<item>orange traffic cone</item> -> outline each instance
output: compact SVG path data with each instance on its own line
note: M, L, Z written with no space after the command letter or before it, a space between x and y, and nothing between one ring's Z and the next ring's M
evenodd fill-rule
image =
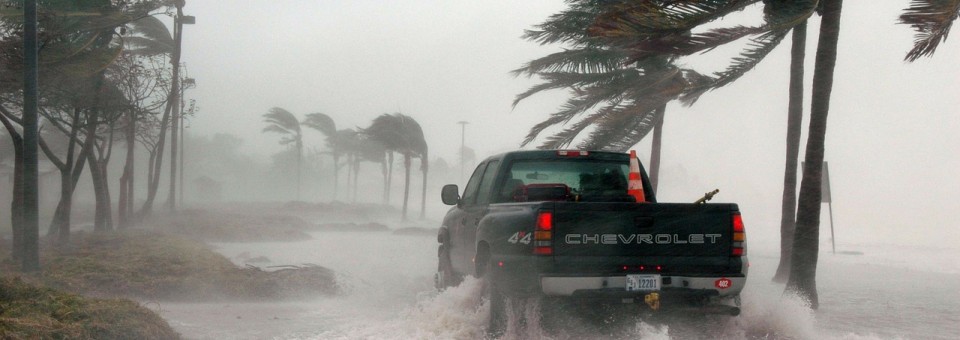
M641 203L646 202L639 166L639 162L635 150L630 150L630 166L628 178L628 194L635 198L636 202Z

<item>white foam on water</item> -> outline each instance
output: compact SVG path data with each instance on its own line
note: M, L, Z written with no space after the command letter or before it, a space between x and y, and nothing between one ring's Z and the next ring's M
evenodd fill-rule
M421 294L414 306L410 306L400 313L398 317L388 320L373 320L360 318L343 322L335 329L307 337L311 339L476 339L485 337L486 316L490 308L481 297L482 284L479 280L468 277L460 286L450 288L438 294Z
M742 296L742 314L738 317L715 316L672 320L625 318L624 322L598 325L581 320L565 321L557 327L546 327L540 317L540 305L532 302L508 307L509 319L504 339L764 339L808 339L863 340L888 339L948 339L960 333L960 328L955 324L958 292L949 287L960 287L960 277L949 270L934 271L920 268L904 272L903 264L886 261L895 254L874 254L875 248L863 247L865 256L821 256L817 279L820 293L820 311L811 311L800 298L783 296L783 285L770 282L777 264L776 252L752 249L750 278ZM481 281L468 277L462 284L439 293L432 288L432 276L436 266L436 241L431 237L412 237L373 233L330 233L316 235L316 239L297 243L224 244L219 250L231 257L241 252L269 257L276 264L319 263L337 271L346 290L344 295L302 303L287 314L296 331L278 332L274 337L286 339L485 339L489 308L482 298ZM912 259L917 263L943 256L944 252L914 251ZM264 338L253 334L238 334L232 338Z

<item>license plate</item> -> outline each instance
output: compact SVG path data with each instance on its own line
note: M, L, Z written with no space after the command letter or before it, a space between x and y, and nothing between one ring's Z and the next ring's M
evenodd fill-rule
M626 276L626 291L659 291L661 287L661 275L642 275L634 274Z

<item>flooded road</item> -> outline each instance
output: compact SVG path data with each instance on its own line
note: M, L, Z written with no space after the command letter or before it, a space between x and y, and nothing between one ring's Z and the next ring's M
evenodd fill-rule
M312 234L313 240L297 242L227 243L213 245L217 251L233 259L263 256L270 260L269 265L315 263L335 270L346 292L343 296L277 303L148 304L169 321L171 325L189 339L468 339L483 338L485 308L480 301L480 285L473 279L438 295L432 287L432 276L435 270L436 242L433 235L397 235L387 232L327 232ZM543 330L535 325L523 331L508 332L506 339L539 337L558 339L595 338L708 339L956 339L960 333L960 264L956 263L960 250L878 245L848 245L846 249L855 249L863 255L843 255L821 254L818 278L821 308L812 313L798 301L782 297L782 286L769 282L777 264L777 251L752 244L750 249L751 273L743 297L743 314L737 318L709 317L645 321L635 317L607 325L568 324L559 330Z

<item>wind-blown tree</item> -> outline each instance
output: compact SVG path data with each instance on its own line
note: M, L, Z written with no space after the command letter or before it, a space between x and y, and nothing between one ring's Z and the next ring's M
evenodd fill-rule
M804 61L805 57L806 31L806 23L802 23L793 28L791 53L786 146L786 154L781 211L781 254L777 270L772 280L781 283L786 282L788 277L792 251L793 235L795 231L797 180L797 170L802 126Z
M45 119L46 132L39 141L39 145L45 156L60 172L61 191L58 203L47 233L47 237L56 237L59 244L63 245L69 242L70 230L70 215L72 208L73 193L87 160L86 153L91 149L94 139L86 138L82 132L91 109L95 105L90 100L93 96L93 79L71 79L67 78L51 84L52 89L48 90L46 96L48 103L41 108L40 113ZM62 102L56 106L51 102ZM62 160L57 154L63 154Z
M709 77L697 77L695 72L693 77L687 77L688 85L677 98L686 105L691 105L704 93L735 81L751 69L773 50L792 28L804 23L818 5L819 1L764 0L764 24L753 27L738 26L708 30L704 33L690 34L693 28L759 1L730 1L644 2L603 2L604 13L594 19L588 31L590 37L603 38L603 43L629 50L630 61L639 61L658 55L683 56L706 51L751 36L751 42L726 70ZM558 41L575 38L581 30L563 31L576 26L565 20L566 25L555 25L561 29L552 36ZM815 286L805 284L800 287L788 284L788 289L792 289L811 301L812 306L816 307ZM589 120L584 119L561 133L566 140L571 140L569 130L586 129L582 125ZM582 79L578 81L566 80L567 86L582 94L582 88L586 83ZM815 273L816 257L805 264L812 264L813 273L808 266L802 275L812 281ZM808 210L798 213L798 222L813 215L819 216L819 210ZM822 159L808 153L807 162L817 163L818 172ZM568 122L570 117L558 117L554 115L554 124ZM594 133L604 133L600 118ZM796 234L809 233L809 228L798 228ZM810 248L808 241L802 253L809 254ZM805 170L804 178L820 174L809 173ZM823 99L821 91L818 105L822 106ZM791 254L795 259L798 252Z
M118 207L119 227L126 228L136 223L134 212L135 154L139 121L146 119L145 115L152 114L162 106L167 97L160 98L167 80L165 64L163 58L174 51L173 38L166 26L154 16L149 16L133 21L127 25L127 34L123 38L125 51L114 65L118 75L115 81L130 103L124 118L124 133L126 149L125 160L121 176ZM148 167L152 168L154 164L150 163ZM153 178L149 177L151 184Z
M103 69L112 63L121 49L115 38L119 37L118 28L131 21L143 16L162 5L159 1L133 1L119 2L106 0L78 2L62 1L47 1L38 9L41 13L39 23L42 31L39 75L43 86L48 89L41 88L40 113L46 117L48 123L56 122L56 118L50 120L51 115L60 115L54 103L64 102L50 96L64 96L56 91L50 91L48 87L84 81L92 75L101 77ZM63 163L53 162L61 171L61 198L51 224L52 230L64 231L58 236L62 244L68 239L70 200L86 154L82 148L76 163L70 166L70 159L74 157L74 148L69 147ZM4 48L0 61L2 67L0 83L19 83L23 63L19 56L22 51L17 48L7 49L7 43L18 41L17 28L22 22L22 9L7 6L0 10L2 19ZM77 126L50 124L64 134L71 135L67 130ZM72 117L75 107L67 110L62 116ZM9 85L0 85L3 93L9 93ZM98 109L94 105L82 111L90 111ZM37 143L44 149L42 136ZM98 196L98 203L102 204L104 196ZM74 137L69 143L79 143Z
M808 301L815 310L819 305L818 295L816 287L816 270L819 251L819 229L822 200L822 172L827 121L837 55L842 4L842 0L823 0L822 18L820 28L812 87L811 111L803 172L797 210L796 230L794 236L789 277L785 291L794 293Z
M306 115L304 120L300 124L318 131L324 136L326 145L333 161L334 180L333 187L333 199L335 200L338 194L339 185L339 179L340 157L347 152L348 145L346 132L339 132L333 119L328 115L321 113L311 113Z
M671 40L672 36L656 37L636 44L634 55L641 56L649 53L701 50L730 42L744 35L760 34L759 39L771 41L781 38L790 29L804 22L817 6L822 6L823 19L821 23L820 40L818 47L811 107L811 124L809 129L803 176L800 193L791 257L790 275L787 284L786 291L794 293L810 302L812 308L817 308L818 302L815 281L819 234L820 186L823 157L823 146L832 80L832 74L835 63L841 1L837 0L806 1L764 0L766 24L756 27L737 27L730 29L717 29L690 39ZM727 76L721 73L699 90L689 90L684 96L694 99L705 91L735 80L737 72L731 72ZM617 39L622 31L615 28L632 27L620 25L622 21L604 27ZM769 44L759 44L755 38L756 51L761 53L747 53L762 57L753 59L759 61L770 50L762 47ZM648 18L629 16L642 22Z
M300 121L291 113L283 108L275 107L270 109L267 113L263 115L264 121L268 124L261 132L277 133L281 136L280 145L292 145L297 155L297 166L296 199L300 201L302 159L303 147L302 133Z
M522 145L530 144L543 130L556 125L565 125L579 116L586 116L545 140L540 148L562 148L572 143L588 128L595 127L579 144L579 148L624 151L637 143L652 130L654 134L651 156L651 175L658 178L663 116L668 102L677 100L691 106L705 92L727 85L745 74L776 47L795 22L801 21L812 12L812 6L792 13L782 10L776 15L768 15L766 24L758 27L737 27L693 35L689 33L693 28L758 1L707 2L714 4L668 3L656 5L646 2L625 2L573 1L569 9L551 17L536 30L528 31L524 36L541 44L562 43L570 48L535 60L514 71L515 75L539 76L544 82L517 96L514 104L536 93L553 89L569 89L571 96L560 110L532 128ZM751 35L756 35L743 53L725 71L716 73L713 77L703 75L694 70L680 68L672 63L676 58L700 52Z
M960 16L960 0L912 0L910 5L899 18L899 23L910 25L916 32L914 47L905 55L905 60L912 62L924 56L932 56L940 44L945 41L954 21Z
M402 209L402 219L407 220L410 179L411 158L421 158L421 170L423 174L423 188L421 218L425 217L425 198L428 168L428 148L421 127L413 118L399 113L393 114L383 114L374 119L370 126L362 131L370 138L382 144L387 150L399 153L404 157L405 178L404 187L404 197Z
M554 149L568 146L583 132L595 124L596 128L578 147L583 148L622 151L631 147L646 135L662 117L662 109L669 100L677 98L688 84L687 77L702 77L692 73L685 75L683 71L671 65L661 56L646 58L641 62L632 59L628 50L620 48L588 34L588 30L608 5L594 1L573 1L568 9L549 18L535 29L526 31L523 37L541 44L561 43L569 46L565 50L532 61L513 71L514 75L538 76L545 81L516 96L514 105L536 93L556 89L569 89L572 97L546 120L534 126L521 145L525 145L535 140L540 133L551 126L565 124L585 113L586 117L548 138L539 148Z

